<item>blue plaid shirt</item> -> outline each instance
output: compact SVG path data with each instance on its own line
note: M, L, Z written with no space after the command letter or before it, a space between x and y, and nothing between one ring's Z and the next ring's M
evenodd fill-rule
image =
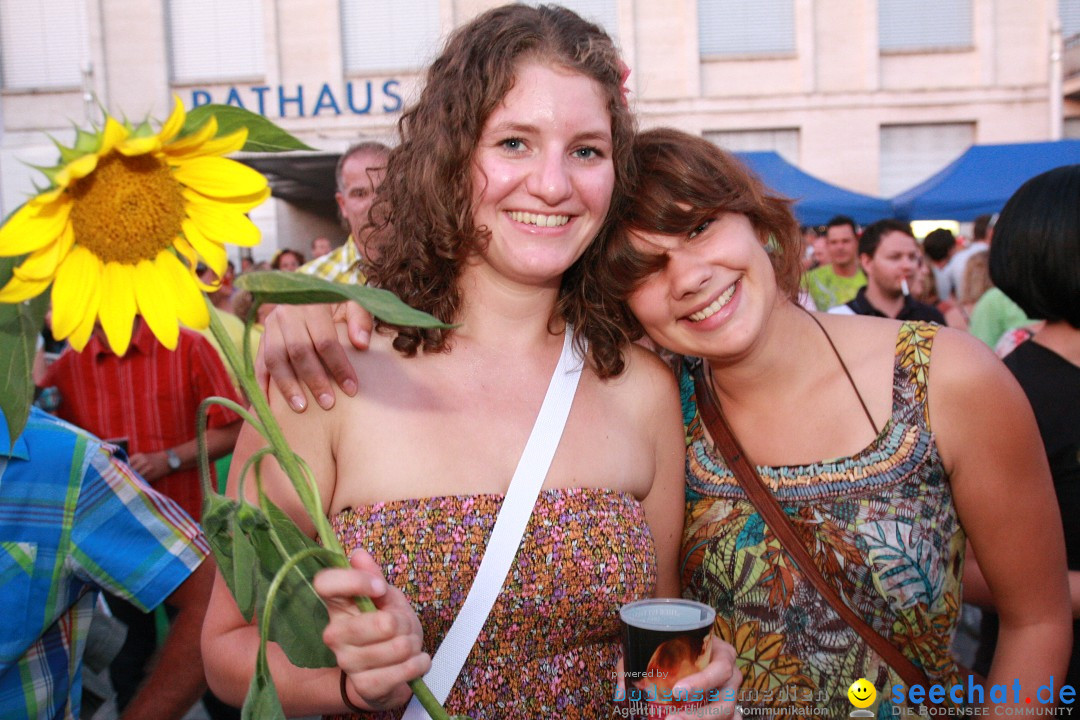
M102 588L122 597L147 610L159 604L196 569L209 552L199 526L172 501L150 489L128 466L112 457L109 447L83 431L34 408L23 433L11 445L6 422L0 413L0 609L0 716L6 720L25 718L78 718L80 713L82 657L94 605Z

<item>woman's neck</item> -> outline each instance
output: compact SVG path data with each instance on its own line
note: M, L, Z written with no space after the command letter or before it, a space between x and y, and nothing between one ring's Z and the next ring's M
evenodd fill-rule
M550 323L558 295L558 284L551 287L528 286L512 282L501 276L472 267L466 267L460 280L462 303L460 326L453 333L459 337L481 342L491 342L503 347L510 346L524 347L534 343L547 343L550 339Z
M729 360L709 360L715 390L722 404L751 405L785 396L801 380L807 360L799 350L813 341L812 336L822 334L812 318L806 311L783 299L772 311L760 335L744 356Z
M1075 328L1064 321L1047 322L1034 336L1033 340L1039 344L1053 351L1076 366L1080 366L1080 329Z

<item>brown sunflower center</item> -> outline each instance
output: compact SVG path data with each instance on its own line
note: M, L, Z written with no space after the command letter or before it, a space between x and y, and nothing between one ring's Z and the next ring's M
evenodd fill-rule
M91 174L77 181L71 189L72 203L71 220L77 243L91 251L104 262L135 264L141 260L155 258L160 251L170 246L180 232L182 220L185 214L181 187L165 162L151 155L129 157L113 152L99 160L97 167Z

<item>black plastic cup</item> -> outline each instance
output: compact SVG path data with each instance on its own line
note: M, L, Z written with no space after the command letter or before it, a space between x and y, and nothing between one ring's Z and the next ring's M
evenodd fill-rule
M704 705L707 699L699 694L675 692L674 687L678 681L703 669L710 659L710 631L715 619L715 609L702 603L679 599L647 599L624 605L619 612L623 623L624 677L625 690L622 697L615 697L630 709L630 718L658 718L688 708Z

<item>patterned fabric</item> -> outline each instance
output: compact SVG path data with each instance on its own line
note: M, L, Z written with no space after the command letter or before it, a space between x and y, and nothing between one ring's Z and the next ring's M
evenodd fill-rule
M181 328L176 351L170 351L158 342L144 321L140 319L134 332L131 345L124 357L118 357L94 336L81 353L68 349L50 366L44 386L57 386L62 394L58 416L104 439L128 438L128 454L159 452L195 438L197 406L207 397L220 396L239 402L239 398L215 350L194 331ZM202 495L197 468L170 473L154 483L155 489L177 501L187 513L196 518L201 516ZM215 404L209 411L209 427L219 427L240 419L235 413Z
M842 305L853 299L859 288L865 286L867 279L860 267L853 276L841 276L836 273L831 264L818 267L807 272L803 277L803 285L810 294L818 310L824 312L835 306Z
M556 489L541 492L504 586L446 703L451 713L467 713L476 720L504 720L508 718L554 718L591 720L616 716L613 701L615 664L620 654L618 610L622 604L653 595L657 570L652 538L639 503L630 495L597 489ZM389 580L412 600L423 625L426 652L433 653L449 628L469 590L502 501L502 495L475 495L402 500L346 511L333 518L333 526L347 553L360 546L372 553ZM366 714L372 718L399 718L403 711Z
M776 496L822 572L850 605L936 682L952 683L958 676L949 649L958 619L965 538L954 508L950 488L929 427L926 401L928 365L937 325L905 323L899 333L894 367L892 416L877 438L857 455L802 466L758 467L760 475ZM703 431L690 375L684 371L680 379L687 434L687 513L684 533L682 578L686 596L717 608L716 634L735 646L744 677L743 694L749 705L827 707L830 717L844 717L851 709L846 690L855 679L865 677L878 689L877 718L892 717L892 706L881 691L902 681L831 608L801 573L758 514Z
M301 266L298 271L317 276L334 282L351 283L363 285L367 283L367 278L363 270L363 258L350 234L342 246L336 248L326 255L312 260Z
M7 426L0 414L0 605L5 615L0 627L0 717L10 720L25 718L79 718L82 689L82 658L94 605L102 589L126 598L147 610L159 604L192 573L210 551L199 528L175 503L150 489L129 467L112 459L110 448L89 435L35 408L22 435L9 447Z

